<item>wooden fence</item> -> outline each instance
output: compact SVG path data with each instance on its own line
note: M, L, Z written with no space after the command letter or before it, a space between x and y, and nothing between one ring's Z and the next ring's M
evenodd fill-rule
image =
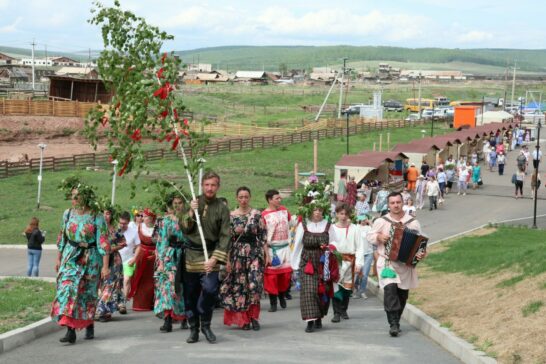
M334 126L317 130L306 130L290 133L227 139L210 142L204 149L206 155L216 155L228 153L295 144L311 141L315 139L322 139L343 136L347 134L347 128ZM54 171L66 169L93 167L110 168L110 157L108 153L89 153L74 155L70 157L44 157L43 162L43 170L50 170ZM9 163L5 161L0 162L0 179L27 173L39 172L40 158L34 158L24 163ZM359 123L349 126L348 131L349 135L391 128L400 128L415 125L403 120L385 121ZM145 152L145 159L149 161L155 161L163 159L174 159L180 157L179 152L163 149L156 149Z
M66 101L44 100L24 100L8 99L2 98L0 102L0 115L13 116L18 116L22 115L31 116L48 116L71 117L85 117L90 110L98 104L90 102Z

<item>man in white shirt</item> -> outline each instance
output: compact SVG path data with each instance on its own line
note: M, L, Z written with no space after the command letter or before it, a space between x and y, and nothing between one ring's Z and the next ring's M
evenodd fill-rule
M458 193L456 194L460 195L462 193L464 197L466 194L467 186L469 175L469 173L466 167L466 166L463 165L460 170L459 172L458 185Z
M125 242L125 247L119 251L122 259L124 280L123 293L126 298L130 291L131 278L133 275L136 267L135 262L140 250L140 241L137 229L133 227L129 227L130 220L131 220L129 212L124 212L120 215L119 222L119 233L123 234L123 239ZM127 313L125 303L119 306L119 312L123 314Z
M540 150L540 146L536 146L536 149L532 152L533 162L533 168L536 169L537 169L542 157L542 153Z

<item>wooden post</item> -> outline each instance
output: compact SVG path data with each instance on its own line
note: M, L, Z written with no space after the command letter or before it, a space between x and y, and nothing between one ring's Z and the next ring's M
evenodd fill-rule
M390 151L390 132L388 132L387 135L387 151Z
M375 153L376 149L376 144L374 141L373 146L373 150Z
M319 140L315 139L313 141L313 173L316 174L318 169L318 141Z
M382 150L382 133L380 133L379 136L379 152L383 151Z
M294 192L297 191L298 187L299 172L298 163L295 163L294 166Z

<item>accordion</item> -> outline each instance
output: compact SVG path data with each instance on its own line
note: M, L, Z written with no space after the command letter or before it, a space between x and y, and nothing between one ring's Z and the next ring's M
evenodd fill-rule
M392 261L398 261L404 263L408 266L414 266L419 262L416 258L416 253L425 252L428 241L427 237L419 234L418 231L409 229L402 224L398 224L394 223L394 234L392 240L391 248L389 254L389 259Z

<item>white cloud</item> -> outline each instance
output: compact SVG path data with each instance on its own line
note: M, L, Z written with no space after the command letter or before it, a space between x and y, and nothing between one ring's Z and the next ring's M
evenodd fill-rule
M492 33L488 32L473 30L474 31L469 31L465 33L461 34L456 38L457 42L462 43L478 43L487 41L491 40L495 37Z
M17 17L13 23L3 26L0 27L0 33L12 33L17 31L18 30L17 27L19 23L23 20L22 17Z

